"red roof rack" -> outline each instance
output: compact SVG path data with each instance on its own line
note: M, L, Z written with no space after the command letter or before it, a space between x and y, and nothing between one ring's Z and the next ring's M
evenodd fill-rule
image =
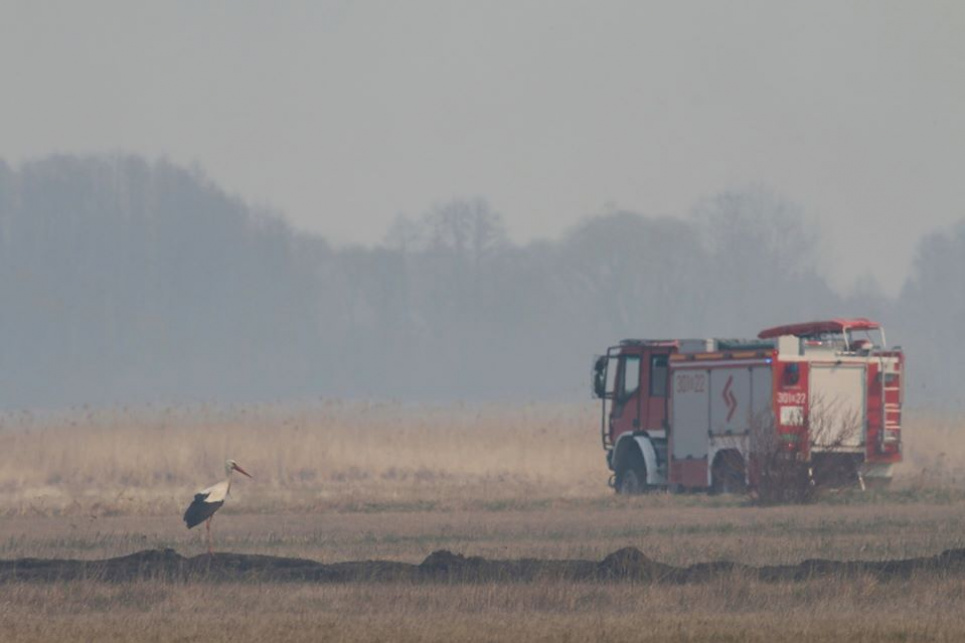
M774 327L763 330L757 336L762 339L772 338L784 335L792 335L800 337L805 337L831 333L843 333L849 330L873 330L881 328L880 324L866 318L843 319L839 318L830 320L800 323Z

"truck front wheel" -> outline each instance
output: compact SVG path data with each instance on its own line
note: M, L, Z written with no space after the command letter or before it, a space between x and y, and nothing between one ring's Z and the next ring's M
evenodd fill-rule
M615 489L618 494L625 495L633 495L645 493L648 489L646 464L639 449L635 446L622 455L618 463L616 469Z

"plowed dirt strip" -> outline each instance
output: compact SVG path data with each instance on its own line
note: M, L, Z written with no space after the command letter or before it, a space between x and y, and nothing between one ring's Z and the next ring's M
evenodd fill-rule
M389 561L355 561L325 564L306 559L224 553L185 558L172 549L142 551L126 556L96 561L28 558L0 561L0 582L37 581L97 580L110 582L143 580L196 581L316 582L323 583L384 582L438 582L479 583L560 580L577 582L630 580L657 583L705 582L735 574L770 582L800 582L825 577L872 577L880 580L901 579L924 574L965 575L965 549L948 550L936 556L884 561L852 561L808 560L796 565L754 567L724 561L675 567L654 561L632 546L615 552L600 561L535 559L493 560L480 557L467 557L444 550L434 552L418 565Z

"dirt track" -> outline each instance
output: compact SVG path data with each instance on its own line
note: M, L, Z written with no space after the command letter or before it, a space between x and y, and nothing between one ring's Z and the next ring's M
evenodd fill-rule
M142 579L181 581L250 581L273 582L295 581L328 583L405 581L410 582L514 582L550 579L577 581L625 580L674 583L701 582L737 572L766 581L800 581L822 577L870 575L881 580L907 578L914 574L965 575L965 549L948 550L932 557L885 561L848 561L808 560L796 565L755 567L726 562L700 563L684 568L657 563L633 547L614 552L601 561L524 559L510 560L491 560L478 557L466 557L443 550L434 552L418 565L388 561L356 561L327 564L305 559L224 553L184 558L172 549L141 551L127 556L95 561L26 558L0 561L0 582L81 580L126 581Z

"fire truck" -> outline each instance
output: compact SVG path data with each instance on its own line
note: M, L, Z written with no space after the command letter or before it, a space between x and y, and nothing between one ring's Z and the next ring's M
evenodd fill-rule
M610 483L618 493L640 493L655 489L741 492L759 487L772 460L793 463L812 486L846 477L861 484L886 483L901 457L901 411L903 399L904 357L900 347L887 348L882 325L862 317L792 324L765 329L755 339L625 339L594 361L593 394L602 400L601 437L611 475Z

